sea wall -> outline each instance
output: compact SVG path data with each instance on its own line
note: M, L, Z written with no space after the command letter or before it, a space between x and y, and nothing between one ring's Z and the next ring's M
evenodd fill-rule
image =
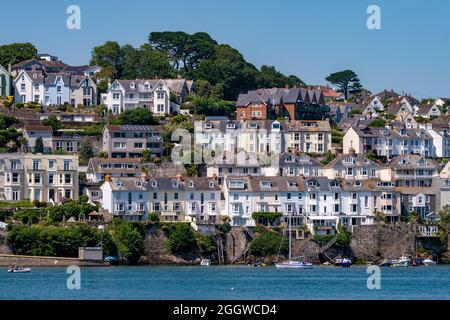
M82 260L77 258L55 257L29 256L18 255L4 254L0 254L0 266L5 267L15 265L20 265L30 267L64 267L72 265L83 266L109 266L109 262L101 262Z

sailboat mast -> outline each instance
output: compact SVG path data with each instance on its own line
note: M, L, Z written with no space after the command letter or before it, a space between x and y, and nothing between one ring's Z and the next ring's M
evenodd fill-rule
M291 260L291 233L292 235L291 230L291 213L289 213L289 260Z

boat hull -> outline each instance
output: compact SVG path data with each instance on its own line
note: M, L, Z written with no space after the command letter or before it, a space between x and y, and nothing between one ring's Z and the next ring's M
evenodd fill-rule
M275 264L275 267L281 269L306 269L311 268L314 266L311 264L302 264L284 263L279 263Z
M8 273L26 273L31 272L31 268L23 268L25 269L17 270L8 270Z

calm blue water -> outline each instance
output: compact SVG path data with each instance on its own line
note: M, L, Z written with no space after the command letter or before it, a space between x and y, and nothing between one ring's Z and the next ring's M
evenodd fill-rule
M330 299L450 299L450 266L443 266L408 268L381 268L381 290L367 290L367 275L365 266L355 266L349 269L333 267L317 267L307 270L278 270L273 267L251 268L242 266L180 267L167 266L163 267L150 266L146 267L81 268L81 290L68 290L66 285L67 277L66 268L34 268L30 274L8 274L5 268L0 268L0 299L137 299L141 300L154 299Z

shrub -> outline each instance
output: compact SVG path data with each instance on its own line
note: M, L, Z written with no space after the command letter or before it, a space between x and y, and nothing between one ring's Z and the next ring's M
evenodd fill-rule
M206 235L196 232L195 235L196 240L198 248L203 252L205 253L209 253L214 251L216 247L213 238L210 236Z
M276 255L279 253L286 253L288 250L288 240L278 234L274 232L265 232L258 235L251 241L249 249L249 253L255 256L267 256Z
M128 263L133 264L137 263L140 257L144 251L144 240L142 235L132 223L128 221L115 220L113 223L113 238L117 246L117 249L119 253Z
M352 233L346 230L343 225L339 224L338 227L338 233L336 236L336 244L340 246L349 246L351 241Z
M282 216L282 213L278 212L253 212L252 214L252 218L256 221L260 221L264 224L268 224L267 223L272 225L274 222Z
M149 220L153 222L158 222L160 221L158 213L152 212L154 213L150 213L148 219Z
M168 229L169 235L168 233L168 238L166 244L167 248L173 253L175 253L183 251L188 250L193 247L196 242L193 232L189 224L185 223L177 222L179 223L173 223Z
M228 223L224 223L219 225L218 224L217 228L219 231L220 232L226 234L231 231L231 225Z

